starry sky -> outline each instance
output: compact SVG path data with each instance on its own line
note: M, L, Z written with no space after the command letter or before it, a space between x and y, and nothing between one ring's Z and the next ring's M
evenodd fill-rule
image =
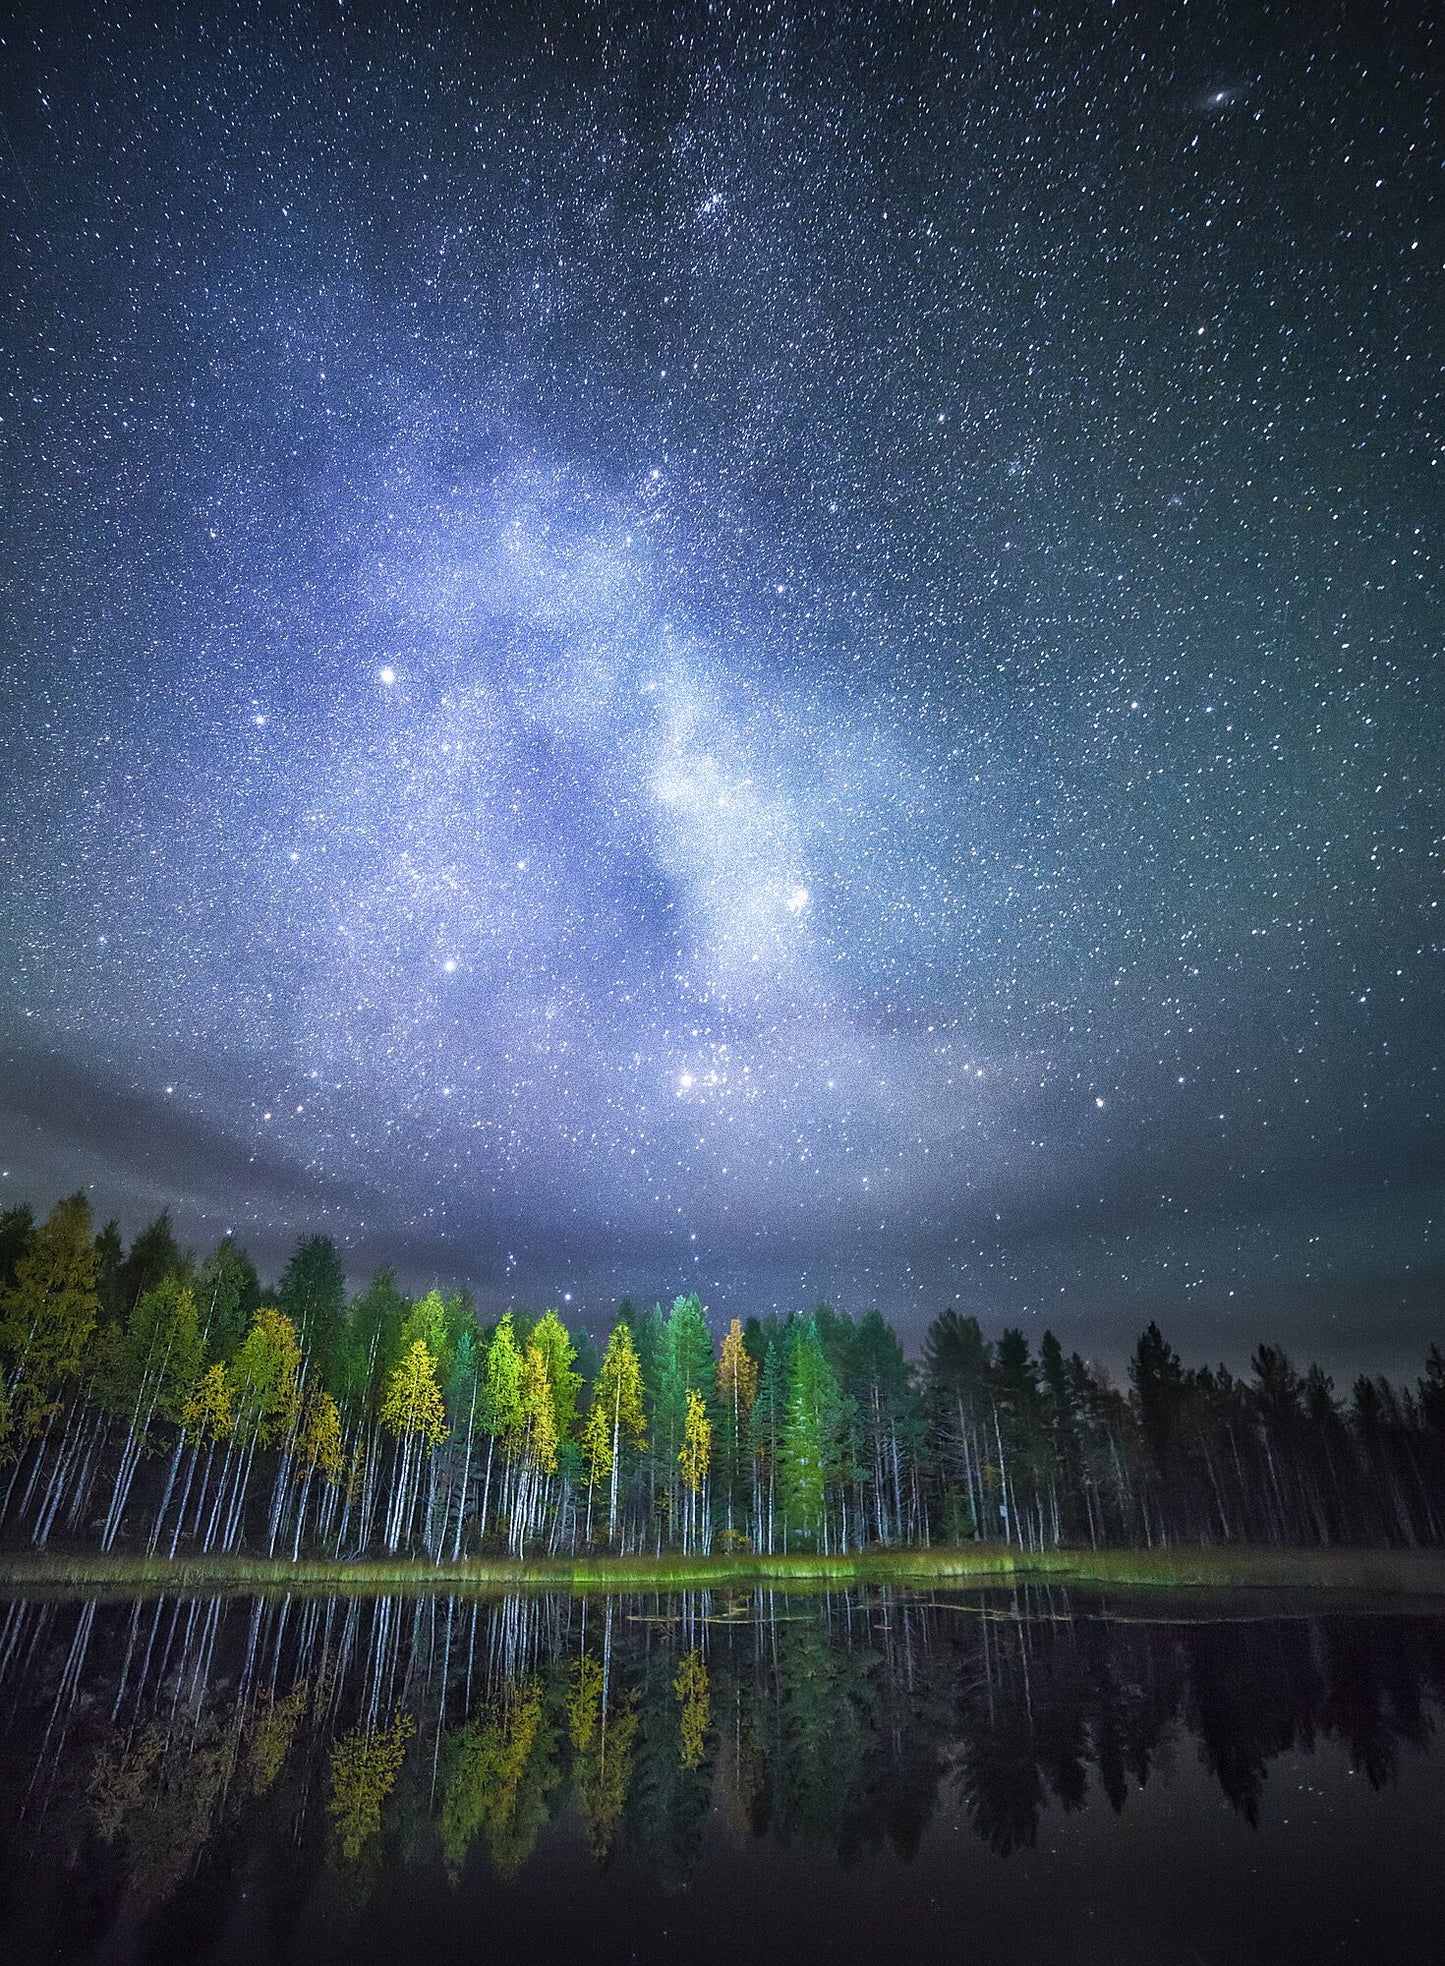
M814 1302L884 1308L909 1341L949 1302L1116 1361L1151 1315L1189 1357L1242 1358L1264 1336L1340 1368L1413 1365L1441 1325L1441 994L1442 32L1397 5L802 6L762 5L12 10L0 46L0 674L0 1198L45 1205L80 1184L130 1233L165 1203L194 1245L233 1227L273 1274L300 1231L332 1233L355 1279L387 1260L411 1283L466 1280L484 1306L559 1301L599 1325L618 1298L696 1288L718 1317Z

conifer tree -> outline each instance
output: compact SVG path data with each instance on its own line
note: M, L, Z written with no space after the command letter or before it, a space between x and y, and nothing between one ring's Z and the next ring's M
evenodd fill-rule
M828 1549L827 1485L834 1468L843 1406L837 1382L826 1357L814 1319L802 1319L792 1332L788 1355L786 1401L779 1445L779 1481L788 1536Z
M168 1210L163 1212L140 1232L119 1267L117 1282L120 1316L127 1316L143 1293L155 1287L172 1275L184 1274L188 1266L175 1241Z
M353 1302L341 1340L336 1391L350 1419L362 1424L374 1418L383 1384L402 1354L401 1332L409 1309L390 1269L379 1270L364 1293Z
M0 1213L0 1293L15 1284L17 1266L32 1244L35 1233L34 1215L30 1207L23 1204Z
M277 1308L290 1318L309 1362L311 1374L328 1386L335 1384L342 1362L346 1298L345 1278L338 1252L330 1238L318 1235L301 1240L289 1261L277 1291Z

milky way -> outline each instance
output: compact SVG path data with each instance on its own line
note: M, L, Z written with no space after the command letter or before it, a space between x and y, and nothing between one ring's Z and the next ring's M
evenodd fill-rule
M1441 322L1440 46L1408 11L1377 7L1353 39L1316 8L1110 9L1067 16L786 8L303 11L275 28L241 11L183 8L168 29L73 6L11 26L2 52L4 644L2 1193L42 1205L80 1184L130 1232L166 1202L196 1245L232 1226L273 1271L300 1230L333 1233L354 1277L391 1260L408 1280L466 1279L484 1304L561 1302L600 1320L618 1297L696 1288L718 1314L811 1303L881 1304L911 1336L947 1302L1116 1358L1145 1314L1188 1351L1236 1358L1262 1335L1341 1362L1413 1360L1440 1304Z

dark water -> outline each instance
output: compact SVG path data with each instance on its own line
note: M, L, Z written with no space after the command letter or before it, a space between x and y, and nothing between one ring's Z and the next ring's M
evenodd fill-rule
M922 1597L875 1591L823 1598L760 1595L486 1602L438 1599L0 1603L0 1959L344 1962L721 1960L1428 1961L1445 1957L1445 1763L1437 1733L1445 1691L1445 1618L1422 1616L1216 1614L1167 1623L1158 1598L1113 1605L1060 1595Z

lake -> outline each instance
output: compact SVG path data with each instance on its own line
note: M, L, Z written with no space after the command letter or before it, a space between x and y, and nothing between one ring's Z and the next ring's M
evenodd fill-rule
M0 1957L25 1960L323 1962L825 1960L1256 1962L1437 1959L1445 1948L1445 1616L1289 1599L1066 1594L1056 1589L955 1595L862 1589L823 1597L762 1592L602 1598L232 1597L0 1600Z

